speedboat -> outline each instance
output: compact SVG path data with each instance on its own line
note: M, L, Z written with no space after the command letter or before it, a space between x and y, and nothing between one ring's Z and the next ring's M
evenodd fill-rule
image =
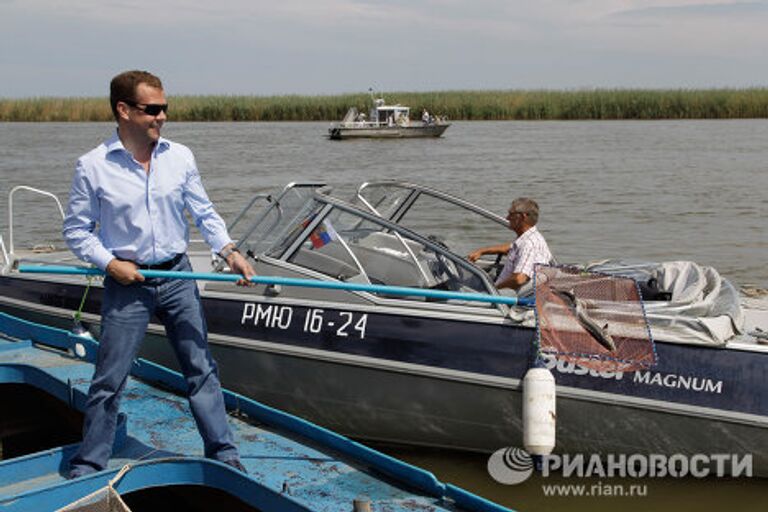
M367 119L364 113L359 113L356 107L351 107L340 122L331 124L327 134L331 140L337 140L359 138L409 138L440 137L450 125L444 117L429 115L426 111L421 120L413 120L410 116L410 108L399 104L387 105L382 97L374 100Z
M363 183L348 202L322 184L292 183L277 193L256 195L229 226L242 252L250 257L258 275L352 284L449 291L458 297L448 299L389 294L384 288L374 292L264 284L245 288L218 282L198 281L208 321L210 343L226 387L359 439L487 452L521 444L522 381L537 345L537 323L531 308L461 299L463 293L501 296L492 281L502 264L500 259L471 263L463 257L475 247L491 244L508 225L502 217L452 195L423 186L395 181ZM599 370L548 355L543 359L557 383L557 448L561 453L719 453L752 454L755 473L768 474L768 396L763 385L768 366L768 308L763 300L746 300L716 270L678 261L655 266L628 262L604 262L590 267L602 273L656 282L657 294L647 294L643 306L655 345L655 365L641 370ZM99 280L80 276L44 276L17 272L18 265L71 265L77 262L70 253L51 248L35 253L16 252L11 241L0 281L0 309L23 317L70 325L74 310L88 329L98 336L101 289ZM159 323L150 323L142 355L167 366L176 364ZM225 265L201 243L192 242L189 253L196 271L226 273Z

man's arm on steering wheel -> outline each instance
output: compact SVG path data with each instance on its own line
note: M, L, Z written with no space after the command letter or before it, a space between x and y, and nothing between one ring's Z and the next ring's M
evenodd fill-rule
M504 243L498 245L477 249L467 256L467 259L471 262L475 262L481 257L485 255L492 254L504 254L508 252L510 248L510 243Z

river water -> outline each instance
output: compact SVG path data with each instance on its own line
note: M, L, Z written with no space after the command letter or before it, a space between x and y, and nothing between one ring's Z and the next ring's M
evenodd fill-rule
M458 195L504 215L512 198L522 195L536 198L541 207L540 226L559 262L582 262L619 256L655 260L689 259L715 267L739 286L768 288L768 193L768 120L711 121L507 122L456 122L440 140L330 141L324 138L327 123L167 123L163 135L193 148L207 189L222 216L230 220L256 191L273 190L291 181L320 181L351 192L354 184L367 180L394 179L419 182ZM544 497L541 478L534 478L517 487L494 483L485 469L486 457L419 450L391 450L396 455L428 468L444 479L521 510L612 510L618 505L627 510L743 510L763 509L768 489L758 481L647 480L647 496L631 498L609 497L604 489L599 497L573 499ZM0 123L0 232L8 244L7 195L12 186L23 184L46 189L65 200L76 158L110 135L113 125L96 123ZM15 208L15 244L21 246L42 242L60 243L60 222L52 203L20 196ZM508 232L499 232L500 241L510 236ZM451 218L444 218L445 227L453 226Z
M504 214L512 198L523 194L537 199L542 209L539 226L560 262L581 262L618 256L658 260L689 259L713 266L739 285L767 287L768 211L768 120L725 121L579 122L456 122L441 139L388 141L329 141L324 138L326 123L167 123L163 134L193 148L209 194L224 218L231 218L255 191L276 188L290 181L320 181L344 188L368 179L400 179L420 182L455 194ZM113 129L109 124L85 123L0 124L0 227L5 233L7 192L10 186L22 184L43 187L65 199L76 158L99 143ZM57 223L41 223L39 214L52 215L56 211L43 202L19 211L16 229L19 242L58 237Z

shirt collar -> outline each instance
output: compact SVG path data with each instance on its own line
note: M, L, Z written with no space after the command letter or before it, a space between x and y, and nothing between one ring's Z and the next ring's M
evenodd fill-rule
M105 142L108 154L117 151L128 152L119 137L117 129L116 129L113 135L107 140ZM168 147L170 143L169 141L161 136L158 141L155 147L154 152Z
M532 226L521 235L516 238L515 243L529 237L533 235L537 230L536 226Z

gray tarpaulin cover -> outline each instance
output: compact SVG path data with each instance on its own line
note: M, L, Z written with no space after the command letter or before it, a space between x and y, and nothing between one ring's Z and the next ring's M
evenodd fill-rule
M702 266L690 261L676 261L660 263L612 260L587 265L586 270L595 272L632 277L641 283L656 278L660 290L673 293L670 301L644 301L644 307L654 340L693 344L724 345L728 339L743 331L744 321L738 290L712 267Z

